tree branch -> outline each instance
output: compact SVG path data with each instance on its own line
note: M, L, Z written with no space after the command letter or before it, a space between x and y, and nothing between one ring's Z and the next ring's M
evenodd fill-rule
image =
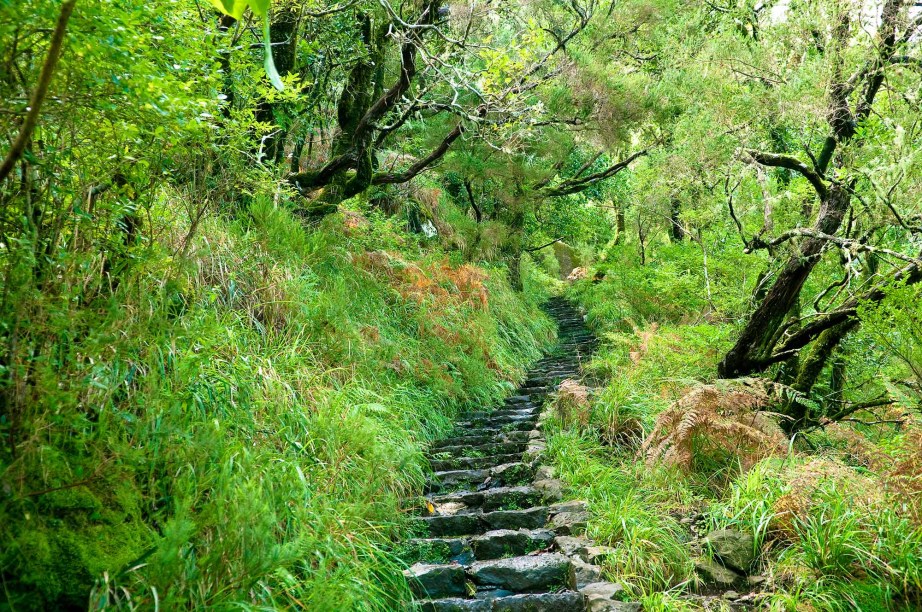
M886 295L887 288L892 284L904 281L908 284L914 284L922 281L922 264L914 263L901 268L864 293L852 297L842 304L838 309L822 315L815 319L786 338L771 357L766 360L766 366L784 359L776 359L782 354L797 350L805 346L825 330L856 316L858 307L861 303L874 302L880 302Z
M75 7L76 0L66 0L62 5L51 41L36 87L30 100L30 107L17 137L7 155L0 166L0 184L7 178L24 152L26 147L37 124L40 111L47 94L54 71L61 54L66 27Z
M445 155L452 143L460 137L464 132L463 124L459 123L427 156L419 160L412 165L406 171L399 173L379 173L374 175L371 182L373 185L388 184L395 184L404 183L410 180L425 170L436 161Z
M857 240L835 236L807 228L795 228L766 243L747 250L748 253L759 248L768 248L777 246L795 237L809 237L827 241L856 252L878 253L890 256L915 265L922 265L922 260L893 250L878 247L874 247Z
M559 184L551 187L546 187L541 189L544 196L551 197L558 197L580 192L601 181L612 177L629 166L635 160L649 153L649 149L644 149L633 154L623 160L616 163L602 171L591 174L581 178L577 177L565 180Z
M525 248L524 251L527 252L534 252L545 248L559 242L564 238L559 237L543 245L537 247Z
M825 199L828 195L828 188L820 174L793 156L757 151L748 148L745 152L752 160L762 165L773 167L780 167L796 171L806 178L814 188L821 199Z

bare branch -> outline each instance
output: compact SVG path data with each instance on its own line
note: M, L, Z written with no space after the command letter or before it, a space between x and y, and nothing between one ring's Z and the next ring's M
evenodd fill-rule
M24 152L26 147L37 124L41 108L48 91L57 62L61 54L67 24L74 10L76 0L66 0L61 7L52 38L34 91L30 100L30 107L16 139L0 166L0 184L7 178Z
M552 187L547 187L542 189L544 195L548 197L558 197L580 192L601 181L612 177L629 166L635 160L649 153L649 149L644 149L633 154L623 160L616 163L602 171L591 174L581 178L577 177L566 180L559 184Z
M419 160L412 165L406 171L399 173L380 173L375 175L372 179L372 185L389 184L397 184L407 182L428 168L436 161L445 155L453 142L459 138L464 132L463 123L459 123L426 157Z
M754 161L765 166L780 167L796 171L806 178L814 188L821 199L825 199L828 195L828 188L821 175L801 161L793 156L758 151L756 150L748 149L744 152Z
M808 228L795 228L784 233L772 240L764 244L764 248L777 246L796 237L808 237L828 241L854 252L863 252L883 254L913 264L922 265L922 259L914 257L889 249L871 246L860 241L831 235ZM748 252L761 247L754 247L746 250Z

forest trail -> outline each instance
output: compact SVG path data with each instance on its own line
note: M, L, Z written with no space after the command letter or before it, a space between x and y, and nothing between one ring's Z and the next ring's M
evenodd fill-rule
M607 612L640 610L639 604L616 601L621 586L601 581L599 568L591 562L605 552L582 536L588 516L586 504L580 501L560 502L562 483L554 478L553 469L539 464L546 443L540 426L547 413L542 412L544 401L563 379L578 377L581 365L596 345L579 312L563 298L552 298L544 307L560 326L557 348L535 364L518 391L498 409L470 413L456 427L453 436L434 443L428 453L433 470L416 532L420 536L407 542L408 561L416 563L405 572L423 611L437 612L569 612L585 610Z

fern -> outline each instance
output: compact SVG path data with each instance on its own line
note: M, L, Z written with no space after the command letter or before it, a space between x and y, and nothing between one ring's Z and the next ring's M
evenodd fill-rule
M777 424L764 410L770 406L777 391L765 384L743 381L734 388L723 388L719 385L698 386L660 414L653 429L641 446L640 453L651 463L660 461L690 471L698 458L704 455L720 454L735 457L744 470L766 456L785 453L788 441Z

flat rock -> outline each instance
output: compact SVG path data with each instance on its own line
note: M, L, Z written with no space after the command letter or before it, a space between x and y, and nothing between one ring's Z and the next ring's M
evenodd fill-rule
M492 441L492 436L487 434L473 434L469 435L463 435L446 438L433 443L430 448L432 452L439 452L442 448L462 445L473 446L486 444Z
M755 559L754 542L751 534L731 529L711 531L703 540L704 544L710 548L714 555L724 566L742 573L747 573Z
M471 546L475 556L479 560L487 560L511 556L524 555L547 547L553 539L553 532L545 530L511 530L505 529L491 531L471 539Z
M464 507L473 507L481 505L484 499L484 492L467 490L441 495L430 496L429 502L438 508L442 506L447 506L451 504L460 504ZM440 511L439 514L448 514ZM455 511L450 514L457 514L457 511Z
M521 462L513 462L499 465L490 470L490 476L500 481L506 486L510 486L523 485L529 483L534 478L534 468L528 464Z
M586 527L590 517L588 512L559 512L552 517L548 527L563 535L571 535L585 532Z
M491 612L491 603L487 601L457 598L442 599L418 602L421 612Z
M599 566L584 562L578 558L571 558L574 566L575 576L577 584L577 588L581 589L587 585L602 581L602 571Z
M724 588L728 589L736 585L743 580L743 577L731 570L710 559L704 558L699 558L695 563L695 569L697 573L706 584L720 588Z
M564 512L588 512L588 503L581 500L569 500L571 501L560 502L550 505L548 510L553 514Z
M480 526L478 515L472 514L460 514L451 516L438 516L424 517L416 519L424 523L430 536L438 537L441 536L460 536L478 533Z
M442 459L434 459L429 462L433 470L438 471L461 469L474 469L491 468L501 464L519 461L521 458L521 453L512 453L512 454L471 457L458 457Z
M588 612L641 612L643 608L641 603L616 601L597 600L588 603L587 608Z
M482 521L492 529L539 529L545 527L548 519L548 509L545 507L534 507L526 510L506 510L489 512L481 515Z
M442 562L456 561L460 563L470 563L473 559L473 552L467 540L462 538L418 538L409 540L407 547L408 551L405 557L408 561L417 562Z
M560 551L567 556L577 556L580 550L592 544L588 539L578 536L557 536L554 541Z
M484 491L482 506L485 512L502 509L525 509L542 503L543 499L542 493L530 486L515 486L513 487L501 487Z
M458 565L428 564L418 563L403 572L415 596L428 598L441 597L462 596L466 594L466 575L463 567Z
M479 469L477 470L457 470L437 472L433 474L432 481L430 487L433 491L451 489L460 486L468 486L478 484L484 482L490 475L490 471L485 469Z
M580 611L585 609L584 597L579 592L568 591L559 593L525 594L499 598L492 601L491 612L573 612Z
M590 546L587 546L578 551L579 558L588 563L597 565L603 562L605 558L615 551L613 548L606 546L599 546L594 545Z
M561 480L555 479L547 479L543 480L536 480L532 486L541 493L543 497L546 501L553 502L560 500L563 496L564 484Z
M618 598L622 596L624 589L621 584L601 581L581 587L579 591L586 596L588 612L639 612L643 609L640 603L620 601Z
M468 568L468 573L475 583L482 585L488 585L519 592L542 590L550 590L575 587L574 569L570 560L564 555L554 553L531 556L523 556L497 560L476 562Z

